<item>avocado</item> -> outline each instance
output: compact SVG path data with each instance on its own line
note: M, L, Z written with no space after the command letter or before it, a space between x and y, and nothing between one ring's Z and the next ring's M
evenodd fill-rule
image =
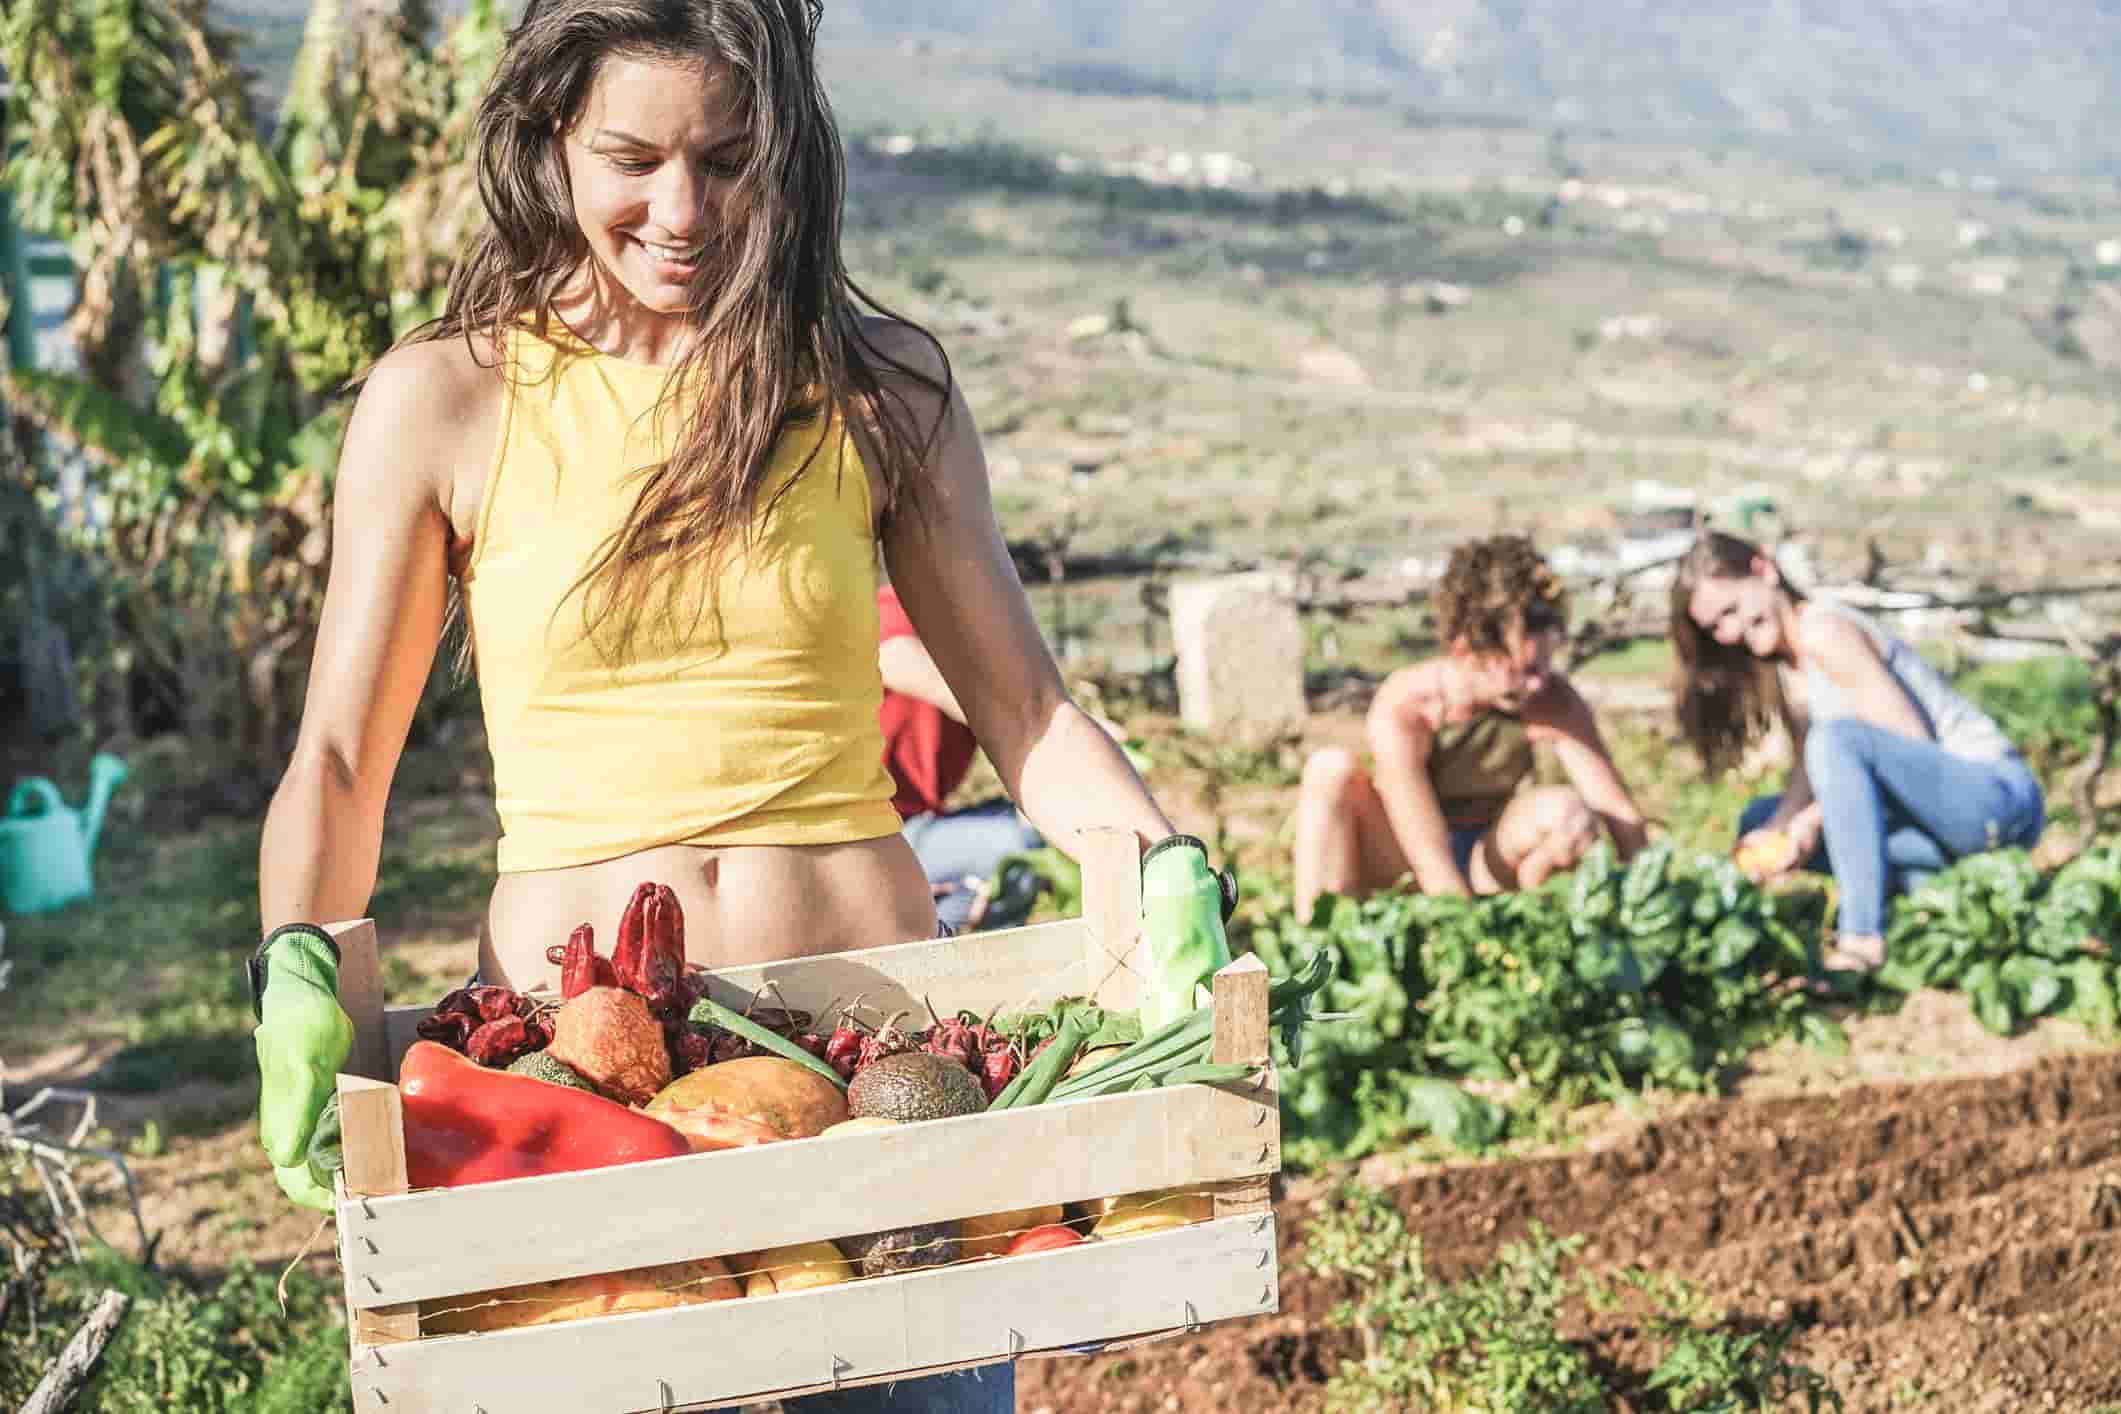
M863 1276L883 1276L946 1264L956 1258L960 1228L958 1220L919 1225L840 1239L836 1244Z
M963 1064L948 1056L919 1052L907 1052L878 1059L856 1073L846 1093L850 1118L880 1117L903 1123L976 1114L986 1110L986 1095L979 1082Z
M593 1085L566 1064L543 1051L535 1051L522 1056L507 1067L509 1073L524 1075L540 1080L592 1093L598 1093Z

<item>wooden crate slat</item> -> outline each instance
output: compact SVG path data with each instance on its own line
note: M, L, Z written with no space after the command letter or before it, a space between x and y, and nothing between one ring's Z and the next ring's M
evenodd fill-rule
M354 1044L343 1071L375 1081L394 1080L399 1051L389 1049L384 1021L384 991L381 976L377 929L372 920L364 919L327 925L325 930L339 947L337 995L354 1028Z
M631 1414L770 1394L812 1375L790 1352L808 1352L817 1383L863 1381L884 1376L1267 1312L1277 1307L1274 1222L1264 1214L1027 1257L984 1262L773 1297L758 1298L353 1351L354 1408L402 1414L454 1414L471 1409Z
M394 1304L577 1275L606 1272L1059 1202L1262 1175L1279 1166L1279 1145L1248 1124L1230 1125L1230 1106L1254 1089L1243 1083L1226 1091L1196 1084L844 1135L380 1199L339 1210L356 1303Z
M1270 978L1266 966L1256 955L1246 955L1220 969L1213 980L1214 1062L1229 1064L1255 1064L1262 1067L1263 1084L1248 1095L1229 1094L1220 1097L1218 1122L1234 1144L1248 1141L1279 1152L1279 1098L1270 1057ZM1215 1215L1220 1218L1271 1209L1270 1187L1265 1173L1220 1186L1215 1197Z
M408 1186L400 1094L395 1085L341 1073L336 1084L345 1161L339 1179L340 1196L338 1211L342 1263L348 1247L346 1214L361 1211L364 1204L388 1195L404 1195ZM358 1301L357 1292L366 1284L352 1264L346 1266L351 1339L368 1346L418 1340L418 1305L410 1297L384 1303Z
M1107 1008L1118 1011L1138 1009L1148 965L1143 939L1139 841L1132 832L1106 829L1085 830L1080 840L1085 978L1081 990Z

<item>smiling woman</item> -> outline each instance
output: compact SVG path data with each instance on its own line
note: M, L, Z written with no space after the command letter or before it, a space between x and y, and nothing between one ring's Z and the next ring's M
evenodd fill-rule
M547 950L585 921L608 927L644 880L668 886L683 911L688 962L721 968L933 937L938 923L931 888L900 830L880 727L878 560L1008 793L1045 838L1074 853L1085 830L1121 828L1138 837L1155 895L1195 900L1144 921L1151 948L1222 938L1221 893L1200 842L1173 832L1115 742L1067 696L995 522L978 434L937 341L868 300L845 272L840 247L844 154L815 67L816 7L799 0L530 0L478 111L477 168L488 225L453 275L444 315L381 358L365 380L340 454L330 575L299 740L265 825L260 867L261 1133L284 1186L299 1202L330 1206L300 1160L344 1044L333 943L317 925L369 909L391 781L456 589L486 718L502 837L478 963L484 981L528 991L557 981ZM1011 1379L992 1373L831 1397L825 1408L1007 1409Z
M1783 792L1748 805L1738 823L1737 860L1759 880L1807 867L1831 872L1842 885L1837 940L1822 960L1827 970L1869 974L1885 963L1885 900L1970 852L2036 842L2044 822L2044 804L2037 780L2003 732L1906 643L1854 608L1808 599L1761 548L1731 535L1705 533L1681 564L1670 595L1671 634L1681 673L1678 707L1681 729L1712 771L1730 764L1779 721L1785 726L1797 756Z
M567 133L564 149L574 217L594 256L645 312L681 314L691 307L693 282L719 233L741 223L738 203L752 135L741 96L725 70L638 57L618 57L609 61L579 120ZM611 352L663 363L671 349L646 347Z

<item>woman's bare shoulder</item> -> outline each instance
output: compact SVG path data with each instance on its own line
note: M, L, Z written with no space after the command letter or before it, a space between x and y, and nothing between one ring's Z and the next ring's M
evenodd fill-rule
M379 489L386 486L427 488L444 507L453 504L459 471L468 466L481 465L492 444L506 383L499 358L462 338L443 338L400 345L378 359L364 379L349 426L341 462L341 481L349 477Z
M941 379L947 368L947 356L936 337L923 327L895 317L871 314L861 317L858 327L859 340L868 348L927 377Z
M1417 723L1433 732L1441 725L1448 702L1443 677L1448 667L1442 658L1431 658L1401 667L1390 674L1380 686L1373 701L1373 715L1381 715L1404 724Z
M962 403L962 391L955 383L949 358L939 341L924 328L901 320L873 315L862 318L858 333L860 351L883 387L899 398L924 421L947 410L952 403Z
M373 399L398 415L426 413L454 420L484 404L498 403L503 387L502 363L489 339L452 337L416 341L393 348L374 362L362 384L361 401Z

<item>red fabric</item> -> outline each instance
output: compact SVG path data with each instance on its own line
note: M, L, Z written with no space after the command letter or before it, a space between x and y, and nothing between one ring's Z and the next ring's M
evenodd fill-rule
M896 788L893 803L903 819L927 812L939 811L968 773L977 746L971 731L931 704L886 688L880 712L886 764ZM878 590L880 641L917 635L894 590L887 586Z

